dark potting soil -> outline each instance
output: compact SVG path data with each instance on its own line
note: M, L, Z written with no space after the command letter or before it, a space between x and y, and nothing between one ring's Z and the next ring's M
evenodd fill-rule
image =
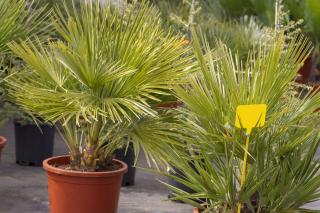
M253 194L251 198L251 205L254 209L255 210L251 210L248 206L247 204L243 204L243 205L241 209L241 213L254 213L258 212L259 199L259 193L257 192ZM211 213L219 213L230 212L232 211L230 207L231 206L227 206L227 210L226 211L226 206L221 206L221 207L217 209L213 212ZM262 207L259 211L261 213L266 213L268 212L265 207ZM199 210L199 213L201 213L204 211ZM201 205L204 206L206 208L207 206L205 205Z
M118 170L122 167L121 164L112 162L114 163L109 163L108 165L103 168L99 167L97 167L95 171L92 172L102 172L114 171ZM56 165L51 165L57 168L71 171L86 172L90 172L92 171L89 171L84 168L72 168L70 164L66 164L60 165L54 164Z

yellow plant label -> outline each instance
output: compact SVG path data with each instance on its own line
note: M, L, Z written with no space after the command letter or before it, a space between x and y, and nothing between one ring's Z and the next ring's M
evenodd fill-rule
M250 105L239 105L236 110L236 117L235 124L237 128L243 128L247 129L247 133L249 133L250 134L252 129L256 127L260 127L264 126L265 122L267 106L266 104L254 104Z

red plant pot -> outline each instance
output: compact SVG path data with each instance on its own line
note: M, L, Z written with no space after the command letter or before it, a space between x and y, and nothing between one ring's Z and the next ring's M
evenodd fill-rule
M311 74L312 66L312 58L310 57L306 59L303 66L302 66L298 72L300 75L296 81L300 83L304 83L308 82Z
M125 163L117 160L112 160L119 165L120 169L114 171L100 172L84 172L67 170L57 167L61 165L69 165L69 156L60 156L47 159L43 162L43 166L48 174L48 186L50 209L50 213L86 213L90 212L99 213L116 213L117 211L119 197L122 178L128 167Z
M1 136L0 137L0 158L1 160L1 156L2 150L4 147L7 140L5 140L7 139Z
M155 108L158 109L172 109L177 108L183 106L183 102L177 101L172 101L168 102L163 102L156 104Z

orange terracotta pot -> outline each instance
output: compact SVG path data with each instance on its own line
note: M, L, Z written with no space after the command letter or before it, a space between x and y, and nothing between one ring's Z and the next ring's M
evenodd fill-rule
M296 81L300 83L304 83L308 82L312 71L312 58L310 57L306 59L303 66L302 66L298 72L300 75Z
M4 148L6 142L6 138L5 138L1 136L0 137L0 160L1 158L2 149Z
M73 171L57 168L56 166L69 164L69 156L60 156L47 159L43 162L43 166L48 174L48 186L50 209L51 213L113 213L117 213L118 202L123 174L127 171L127 165L121 161L113 160L116 164L120 165L120 169L114 171L102 172L85 172Z
M165 109L172 109L177 108L183 106L183 102L177 101L172 101L168 102L163 102L156 104L155 109L160 109L158 110Z
M198 208L195 208L193 211L193 213L199 213Z

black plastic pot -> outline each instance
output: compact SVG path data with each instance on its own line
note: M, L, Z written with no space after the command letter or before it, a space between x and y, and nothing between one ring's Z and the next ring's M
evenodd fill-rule
M190 193L194 193L194 191L188 187L181 183L171 178L168 178L168 184L184 191ZM172 167L169 172L170 175L176 176L182 178L184 178L185 177L183 173L184 172L182 172L174 167L175 166L170 166ZM169 193L168 198L174 198L173 192L169 190ZM173 200L176 202L183 203L182 201L178 200ZM195 169L193 165L189 165L191 166Z
M22 125L18 122L14 122L15 131L16 163L21 165L28 166L42 166L42 162L47 158L52 157L53 153L54 141L54 127L46 125L40 125L41 131L38 126L34 125Z
M115 158L126 163L128 167L128 169L127 173L124 174L122 182L122 186L131 186L135 184L135 177L136 169L134 166L133 168L135 157L133 146L131 143L128 148L127 153L126 151L126 147L119 149L115 151Z

